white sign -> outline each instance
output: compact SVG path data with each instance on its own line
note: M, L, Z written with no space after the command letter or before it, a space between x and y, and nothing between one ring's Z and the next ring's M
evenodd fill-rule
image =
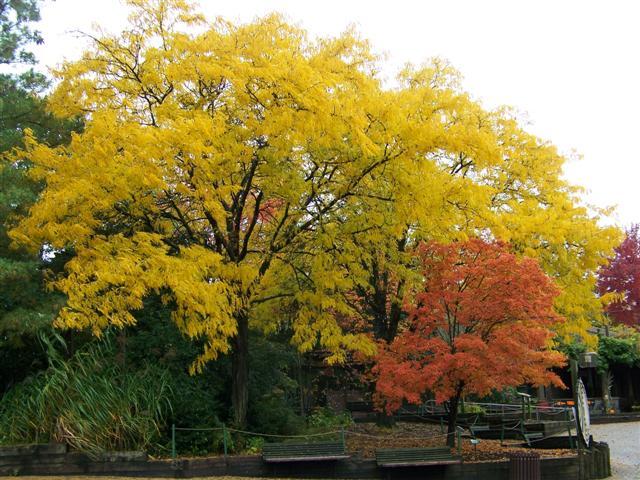
M577 384L577 390L576 394L578 415L582 436L587 446L589 446L590 432L590 417L587 393L584 385L581 379L578 379Z

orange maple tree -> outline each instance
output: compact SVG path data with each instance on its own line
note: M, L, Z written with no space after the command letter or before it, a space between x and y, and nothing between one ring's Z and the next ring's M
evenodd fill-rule
M421 244L415 252L424 280L419 289L410 294L405 306L407 318L399 335L389 344L381 344L374 372L377 376L376 393L378 401L389 412L399 409L403 401L417 404L423 401L427 392L433 393L437 402L449 402L448 443L452 445L460 399L469 394L485 395L496 389L525 384L563 386L559 377L549 369L564 365L564 356L548 347L553 334L549 327L563 320L553 310L553 302L559 291L552 280L542 271L534 259L519 259L508 251L504 244L473 239L446 245L435 243Z

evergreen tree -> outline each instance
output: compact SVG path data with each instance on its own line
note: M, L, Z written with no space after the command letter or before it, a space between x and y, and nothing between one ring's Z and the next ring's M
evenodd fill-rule
M14 161L10 154L13 148L21 147L25 129L30 129L35 137L52 146L69 143L71 132L82 127L79 119L61 120L46 111L44 97L50 82L45 76L30 69L19 74L0 74L0 313L0 379L0 391L4 391L10 385L41 365L36 359L40 350L33 345L37 332L50 325L65 298L58 293L45 292L43 283L45 272L62 264L62 255L55 258L42 252L35 254L13 249L6 232L25 216L44 185L29 178L26 174L30 166L28 161ZM40 19L36 1L21 2L0 2L0 63L33 63L36 59L25 49L30 43L42 41L39 34L30 27L29 22Z

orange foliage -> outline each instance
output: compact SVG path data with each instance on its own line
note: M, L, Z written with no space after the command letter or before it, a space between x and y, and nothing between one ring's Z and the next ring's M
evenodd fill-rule
M398 408L404 400L420 404L426 391L433 392L438 403L469 394L485 395L496 389L528 383L536 385L554 384L564 386L558 376L548 369L564 365L564 356L548 348L552 334L550 327L563 320L553 311L553 301L560 291L533 259L520 259L508 252L503 244L473 240L445 245L435 243L421 244L416 252L424 280L419 290L409 295L412 304L404 306L408 317L403 329L390 345L380 344L376 367L378 400L389 412Z

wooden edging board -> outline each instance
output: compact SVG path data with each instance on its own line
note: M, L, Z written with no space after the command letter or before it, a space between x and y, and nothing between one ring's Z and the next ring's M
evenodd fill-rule
M176 461L166 460L112 460L95 461L80 453L53 454L48 461L45 455L11 456L0 457L0 475L79 475L184 478L212 476L268 477L307 478L380 479L387 478L389 471L379 467L374 459L364 459L357 457L333 461L299 462L268 464L259 455L181 459ZM459 464L416 467L399 467L392 469L394 478L425 478L434 474L439 480L461 480L471 478L498 480L508 480L509 461L495 462L470 462ZM542 458L541 465L543 479L579 478L580 461L577 456Z

